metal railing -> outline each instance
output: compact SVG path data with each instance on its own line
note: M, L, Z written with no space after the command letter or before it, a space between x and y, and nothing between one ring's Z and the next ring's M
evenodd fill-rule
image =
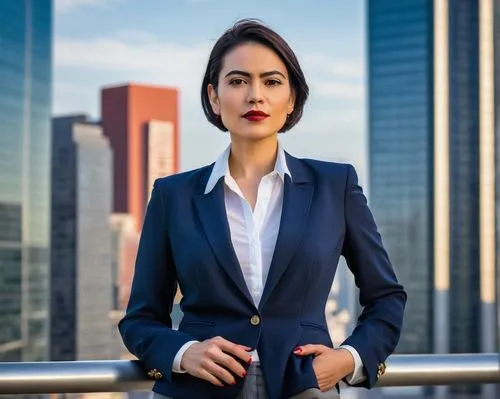
M139 362L123 360L121 361L76 361L72 362L0 363L0 394L28 394L110 392L127 392L137 390L151 390L153 382L146 375L145 370ZM500 383L500 359L497 353L490 354L424 355L393 355L388 359L386 373L378 382L378 386L407 386L446 385L476 383L483 384Z

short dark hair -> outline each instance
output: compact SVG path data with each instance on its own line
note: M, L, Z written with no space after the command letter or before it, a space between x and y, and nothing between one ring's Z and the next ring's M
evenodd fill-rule
M224 56L235 47L242 44L250 42L255 42L263 45L274 51L280 58L286 66L289 77L291 88L295 96L294 109L279 132L284 132L292 128L302 117L304 105L310 92L303 73L296 56L288 44L281 36L258 20L254 19L243 19L238 21L219 38L215 44L210 54L202 84L201 93L201 99L203 110L209 122L223 131L229 130L224 125L220 117L213 112L207 90L208 85L212 84L216 91L219 83L219 75L222 68Z

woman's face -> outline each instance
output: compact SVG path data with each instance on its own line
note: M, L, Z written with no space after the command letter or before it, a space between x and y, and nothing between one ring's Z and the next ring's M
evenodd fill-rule
M260 140L276 134L284 125L288 115L293 111L294 99L285 65L274 51L263 45L256 43L248 43L237 46L225 55L223 62L223 67L219 75L219 84L216 91L212 85L208 85L208 91L213 111L221 116L223 124L230 132L235 137L248 140Z

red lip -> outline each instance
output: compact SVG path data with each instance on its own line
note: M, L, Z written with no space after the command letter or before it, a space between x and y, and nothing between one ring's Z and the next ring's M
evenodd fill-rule
M243 115L243 117L268 117L269 115L262 111L254 110L252 110Z

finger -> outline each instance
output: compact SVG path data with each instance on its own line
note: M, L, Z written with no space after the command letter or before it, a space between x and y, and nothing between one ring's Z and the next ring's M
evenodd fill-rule
M319 388L322 392L326 392L332 390L330 389L334 389L335 385L335 384L332 385L331 383L323 382L322 383L318 383L319 387Z
M324 378L317 374L317 371L315 370L316 379L318 384L319 389L323 392L327 391L328 385L328 380Z
M217 386L222 387L225 385L217 378L208 371L204 369L202 369L196 374L198 374L197 376L201 379L205 380Z
M321 384L318 384L319 386L320 391L322 392L326 392L330 390L331 388L330 386L325 383Z
M319 355L324 352L324 351L326 347L322 345L309 344L307 345L300 346L296 348L295 347L294 354L301 356L309 355L313 354L315 355Z
M333 377L327 373L322 373L313 365L314 370L318 384L318 386L322 392L328 391L335 387L335 386L338 381L337 377Z
M236 381L234 377L229 371L222 367L218 364L212 361L208 362L205 366L204 364L204 369L217 379L229 385L233 385L237 382Z
M251 348L231 342L222 338L218 341L220 344L220 348L225 352L233 355L237 357L247 364L251 363L251 357L248 352Z
M232 346L233 345L241 348L245 351L250 351L253 349L249 347L244 345L237 344L226 339L220 336L216 336L218 337L214 337L212 340L221 344L224 345Z
M327 378L323 378L316 373L316 376L318 384L319 389L323 392L327 391L329 388L331 383Z
M242 378L246 376L246 371L244 367L232 356L222 352L222 353L218 355L214 361L218 364L231 371L236 375L240 376Z

